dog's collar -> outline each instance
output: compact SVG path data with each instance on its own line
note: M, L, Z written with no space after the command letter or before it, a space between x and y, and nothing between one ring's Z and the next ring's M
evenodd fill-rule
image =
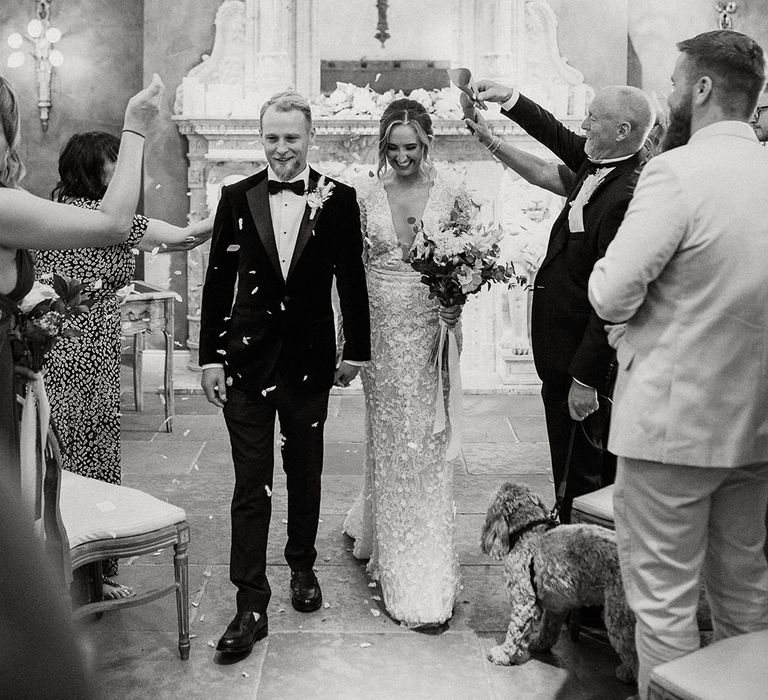
M536 527L543 525L547 525L547 530L554 528L558 525L557 521L552 520L550 517L544 517L531 521L519 529L509 534L509 550L511 551L520 539L526 534Z

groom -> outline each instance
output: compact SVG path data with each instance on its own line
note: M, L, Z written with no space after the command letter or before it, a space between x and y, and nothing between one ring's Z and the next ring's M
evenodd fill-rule
M226 654L245 654L268 633L267 610L271 592L266 575L266 553L273 481L275 413L279 417L281 451L288 492L288 538L284 553L291 570L291 603L300 612L316 611L322 604L321 590L313 570L320 501L324 425L331 385L347 386L370 353L368 300L363 265L359 208L353 188L325 179L307 165L307 151L314 134L309 103L299 94L286 92L275 95L262 106L260 118L261 140L269 167L244 180L223 188L215 218L209 263L203 290L200 341L201 384L209 402L222 408L230 438L235 475L231 514L232 529L230 579L237 588L237 613L216 647ZM341 364L336 368L336 338L330 292L335 275L346 337Z

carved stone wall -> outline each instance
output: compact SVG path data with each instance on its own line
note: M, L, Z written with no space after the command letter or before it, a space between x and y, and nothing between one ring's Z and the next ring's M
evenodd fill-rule
M269 94L294 84L305 94L318 99L320 62L313 30L318 4L311 0L298 12L298 0L224 0L216 15L216 38L211 56L189 72L176 94L176 124L189 141L189 187L191 212L215 208L221 185L248 175L266 164L259 140L258 117L260 104ZM538 0L465 0L452 2L455 44L453 65L471 65L478 74L513 82L577 130L593 93L580 72L561 59L557 46L557 18L548 3ZM439 167L456 171L482 207L482 216L505 227L505 255L515 263L517 272L532 280L544 252L549 228L562 205L505 170L468 134L461 120L445 118L445 94L433 102L435 135L434 157ZM533 391L538 383L533 371L528 338L528 291L525 287L508 290L498 285L471 298L463 315L465 388L492 390L506 385L520 391ZM379 96L358 94L351 107L339 94L338 111L344 118L334 118L336 99L320 101L322 117L315 119L316 137L308 159L320 171L351 184L376 169ZM188 272L189 343L192 367L197 363L200 298L207 253L199 248L189 255ZM497 134L543 156L554 157L493 109L488 115ZM431 99L422 89L417 99Z

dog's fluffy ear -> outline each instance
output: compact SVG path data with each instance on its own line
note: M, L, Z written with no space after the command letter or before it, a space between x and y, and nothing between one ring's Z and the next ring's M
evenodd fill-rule
M508 526L502 512L498 512L495 517L487 517L481 539L481 548L484 553L495 559L502 560L509 552L509 537Z

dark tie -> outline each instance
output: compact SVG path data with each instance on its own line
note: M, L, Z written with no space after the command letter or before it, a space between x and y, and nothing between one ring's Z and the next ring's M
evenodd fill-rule
M270 195L276 194L283 190L291 190L295 195L303 196L305 189L305 185L303 180L299 180L291 182L279 181L270 179L268 182L268 191Z

